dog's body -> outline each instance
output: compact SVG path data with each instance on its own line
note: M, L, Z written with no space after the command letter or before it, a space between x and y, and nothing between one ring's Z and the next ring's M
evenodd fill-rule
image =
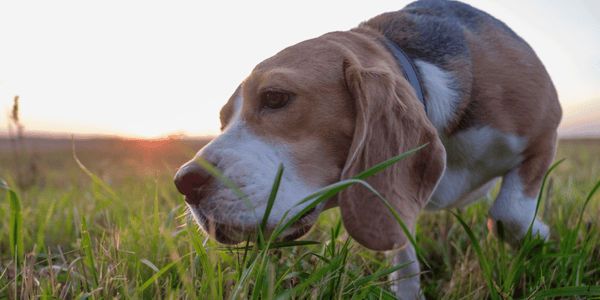
M491 228L501 220L509 242L519 244L533 220L532 232L546 238L549 234L548 227L535 218L535 206L542 179L554 156L561 111L556 92L548 74L530 46L505 25L487 14L462 3L446 1L420 1L409 5L400 11L382 14L347 32L334 32L297 44L260 63L240 86L221 111L222 134L199 152L197 156L207 160L240 187L255 207L254 213L231 191L191 160L176 173L175 183L183 194L194 218L221 243L237 243L254 234L264 213L271 185L280 163L285 167L280 189L266 229L270 232L289 209L288 219L308 204L295 206L302 198L331 183L348 178L387 159L426 143L427 147L366 180L387 199L408 227L413 229L416 217L422 209L433 210L465 205L484 197L499 177L503 178L500 191L489 213ZM414 249L388 208L367 188L355 184L308 213L283 234L294 239L306 233L323 209L339 205L346 230L362 245L377 250L405 248L398 253L398 263L409 261L415 262L396 275L401 277L420 272ZM403 67L389 47L389 40L400 47L412 60L421 78L425 106L418 100L414 89L403 76ZM414 299L419 294L419 275L398 282L398 296Z

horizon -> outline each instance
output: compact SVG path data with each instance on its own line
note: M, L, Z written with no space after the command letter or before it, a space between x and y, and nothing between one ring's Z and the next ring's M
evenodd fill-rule
M0 135L8 135L9 115L15 95L19 95L21 120L27 132L111 136L130 138L150 139L182 134L192 137L219 135L219 110L240 83L258 63L288 46L332 31L352 29L361 22L384 12L398 10L413 1L375 1L363 6L337 1L324 3L315 0L302 3L281 4L273 1L237 4L233 10L230 4L216 3L183 3L161 4L140 2L124 3L110 1L99 4L60 1L35 5L0 2L0 39L12 46L0 49L0 105L4 106L5 113L0 113ZM487 12L504 22L532 46L545 65L556 87L563 110L563 118L558 132L561 137L600 136L600 71L594 67L600 64L600 2L547 0L524 1L510 0L499 3L492 0L469 0L462 1ZM223 18L236 21L223 23Z
M149 136L120 134L100 133L77 133L61 132L39 131L31 131L25 130L23 136L26 138L51 139L57 139L68 140L73 139L77 140L100 139L142 140L155 141L163 140L176 139L187 140L206 139L211 140L218 137L221 134L209 135L193 135L182 132L167 133L156 136ZM559 127L558 134L558 139L600 139L600 132L596 131L591 131L586 123L576 123L568 125L566 130ZM0 140L10 140L18 137L16 135L6 131L0 131ZM600 124L600 119L598 123Z

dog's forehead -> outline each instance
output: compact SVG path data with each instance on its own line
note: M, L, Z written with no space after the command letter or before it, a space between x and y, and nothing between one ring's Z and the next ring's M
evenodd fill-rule
M275 55L258 64L251 74L269 74L275 72L315 77L324 76L329 76L336 73L336 69L339 69L340 75L342 70L342 56L334 43L322 37L304 41L284 49Z

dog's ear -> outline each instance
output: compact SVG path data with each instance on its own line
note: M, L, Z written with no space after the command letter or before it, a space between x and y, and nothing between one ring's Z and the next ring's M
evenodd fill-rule
M342 175L342 179L347 179L386 160L427 143L427 146L397 163L370 177L366 181L386 199L398 214L409 230L414 231L414 226L417 216L430 197L444 171L446 154L435 128L427 118L420 102L416 97L413 89L405 79L388 69L380 68L364 68L355 63L346 63L344 70L346 82L350 93L354 99L357 113L354 137ZM352 237L365 247L375 250L389 250L406 246L409 240L394 216L382 200L362 184L355 184L340 193L339 203L344 225Z

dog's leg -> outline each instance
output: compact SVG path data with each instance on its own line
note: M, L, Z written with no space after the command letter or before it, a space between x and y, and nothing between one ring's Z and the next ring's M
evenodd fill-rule
M540 220L536 218L535 211L537 199L543 178L551 163L554 156L556 139L546 139L544 147L537 148L548 149L544 154L538 152L536 156L527 158L516 168L510 171L504 175L500 191L498 196L489 212L488 228L497 235L504 235L506 241L515 246L519 246L522 241L525 237L533 219L534 220L531 233L534 236L538 234L546 240L549 236L549 227ZM502 230L499 226L498 221L502 222Z
M405 300L412 299L425 299L420 288L420 265L413 245L409 243L409 245L403 249L397 252L393 258L393 265L399 265L407 262L411 263L390 275L390 280L395 280L395 282L392 289L399 299Z
M504 176L499 194L489 212L488 228L497 235L505 236L503 238L513 246L518 246L525 237L529 227L532 221L535 217L535 210L537 202L537 197L528 196L524 192L524 187L519 174L520 169L517 168L511 171ZM538 219L535 219L532 229L532 235L539 235L544 238L547 238L549 234L548 226ZM499 228L498 220L502 222L502 228Z

